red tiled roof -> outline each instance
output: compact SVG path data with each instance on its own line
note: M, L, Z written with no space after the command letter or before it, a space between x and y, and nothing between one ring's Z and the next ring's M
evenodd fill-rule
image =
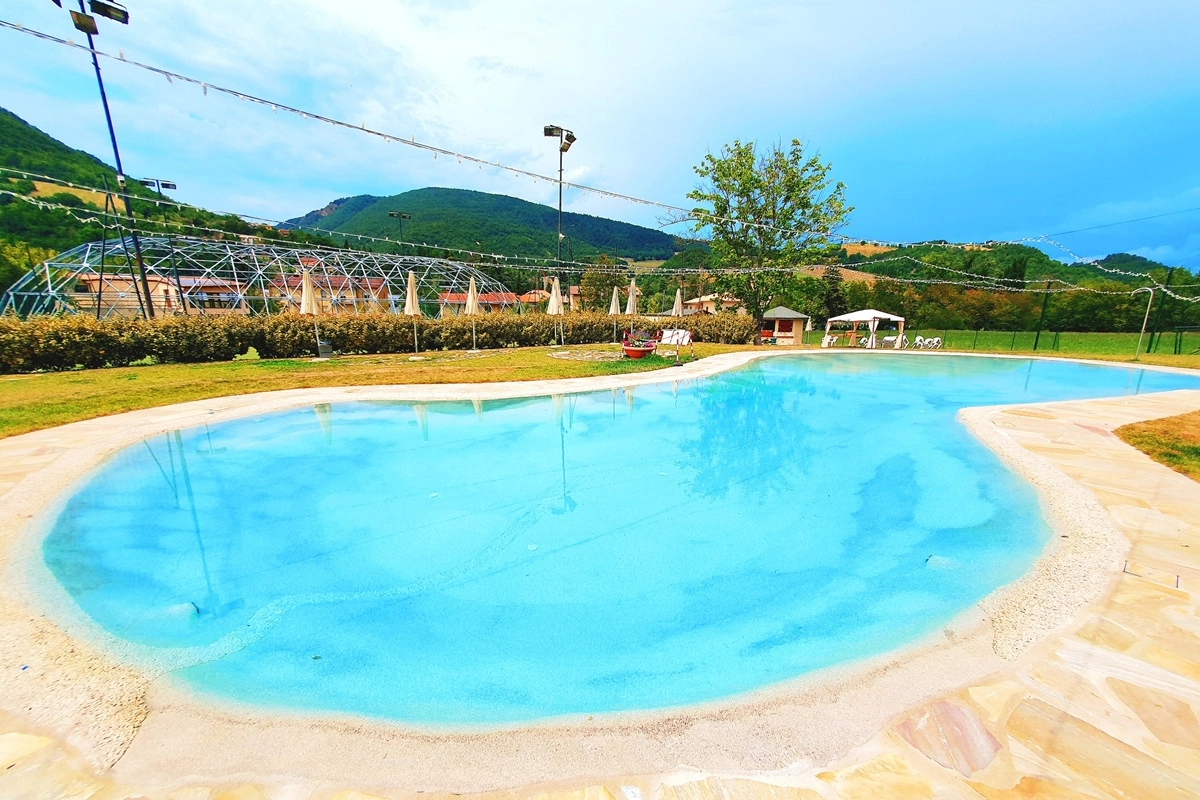
M492 305L515 304L518 298L513 292L488 292L478 294L478 303ZM458 293L446 292L438 295L438 302L449 304L460 304L465 305L467 300L467 292Z

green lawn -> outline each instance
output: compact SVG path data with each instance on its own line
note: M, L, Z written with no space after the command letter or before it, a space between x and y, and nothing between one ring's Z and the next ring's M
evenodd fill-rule
M906 332L911 342L918 335L929 337L935 336L943 338L943 349L967 351L1033 353L1050 356L1056 355L1086 357L1115 357L1132 359L1138 347L1139 333L1116 333L1042 332L1040 337L1033 331L1008 332L1000 331L919 330ZM1174 332L1167 332L1155 345L1154 353L1145 354L1149 333L1142 343L1141 360L1173 356ZM1200 348L1200 332L1186 332L1182 345L1182 354L1187 355ZM1033 350L1036 338L1037 350Z
M589 361L552 358L550 347L492 350L475 355L459 352L437 352L424 361L410 362L407 354L340 357L323 363L305 359L145 366L51 373L0 376L0 438L102 415L213 397L294 388L357 385L494 382L579 377L637 372L667 367L669 360L655 357L641 361ZM1039 349L1038 355L1086 357L1125 362L1133 361L1132 347L1122 353L1125 334L1062 334L1059 351ZM1013 334L985 333L973 342L974 332L950 332L949 345L968 351L973 343L977 352L1028 352L1007 348ZM1174 356L1161 354L1140 357L1140 363L1200 368L1200 356ZM698 357L755 348L751 345L696 344ZM587 345L565 348L569 351L615 351L615 345Z
M1115 432L1120 438L1156 460L1196 481L1200 481L1200 411L1179 416L1133 424L1118 428Z
M342 357L322 362L305 359L289 359L193 364L177 364L0 376L0 438L78 420L139 409L213 397L285 389L325 386L496 382L580 377L638 372L667 367L672 361L657 356L637 361L587 361L550 358L551 347L490 350L478 354L438 352L421 361L410 361L408 354ZM699 357L745 348L733 345L697 344L694 349ZM570 351L616 351L615 345L592 345L563 348Z

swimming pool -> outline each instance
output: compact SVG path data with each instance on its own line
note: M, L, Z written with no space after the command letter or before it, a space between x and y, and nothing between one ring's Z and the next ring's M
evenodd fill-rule
M1104 396L1200 386L1192 376L1049 361L841 355L774 358L693 383L515 401L434 404L352 403L293 410L168 434L116 453L65 505L42 545L45 564L76 604L99 625L158 661L197 691L265 706L358 713L407 722L457 725L509 723L565 715L668 707L727 697L898 646L929 632L1027 569L1048 538L1032 491L953 420L962 406Z

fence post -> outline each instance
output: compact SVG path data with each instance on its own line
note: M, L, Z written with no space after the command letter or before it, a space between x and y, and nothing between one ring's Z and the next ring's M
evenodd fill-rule
M1052 282L1047 280L1041 312L1037 326L1037 330L1033 347L1034 352L1038 349L1039 340L1047 308L1049 296L1049 292Z
M1146 349L1148 355L1152 350L1156 352L1161 339L1159 330L1168 296L1164 293L1164 296L1160 302L1160 305L1155 315L1155 320ZM1170 267L1167 276L1164 286L1164 290L1168 289L1171 283L1175 267Z
M979 334L979 329L976 329L973 341L972 347L972 351L976 351L976 346Z
M1015 344L1018 333L1018 331L1014 330L1012 341L1010 345L1010 352L1015 350Z

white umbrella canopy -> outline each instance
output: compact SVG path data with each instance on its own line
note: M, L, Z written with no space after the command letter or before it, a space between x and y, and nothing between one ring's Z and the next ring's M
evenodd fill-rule
M417 317L422 316L422 314L417 297L417 291L415 273L410 270L408 276L406 298L404 310L404 314L408 316Z
M477 351L476 334L476 324L473 316L479 314L480 310L477 291L474 276L470 278L464 312L467 315L472 316L472 351Z
M480 313L478 294L474 277L470 278L464 311L468 315L475 315Z
M683 317L683 302L681 288L677 288L674 304L672 308L671 315L673 317Z
M415 273L410 269L408 276L404 314L411 317L413 325L414 353L419 353L418 332L416 318L422 316L417 296L417 291Z
M552 278L552 287L546 313L553 316L559 316L564 315L565 311L564 305L562 299L558 277Z
M625 314L629 316L633 316L637 314L637 299L636 278L631 278L625 310Z
M619 291L618 287L614 286L609 311L609 316L618 316L621 312L619 297Z
M314 287L309 270L302 273L301 290L301 296L299 313L303 315L315 315L317 312Z

